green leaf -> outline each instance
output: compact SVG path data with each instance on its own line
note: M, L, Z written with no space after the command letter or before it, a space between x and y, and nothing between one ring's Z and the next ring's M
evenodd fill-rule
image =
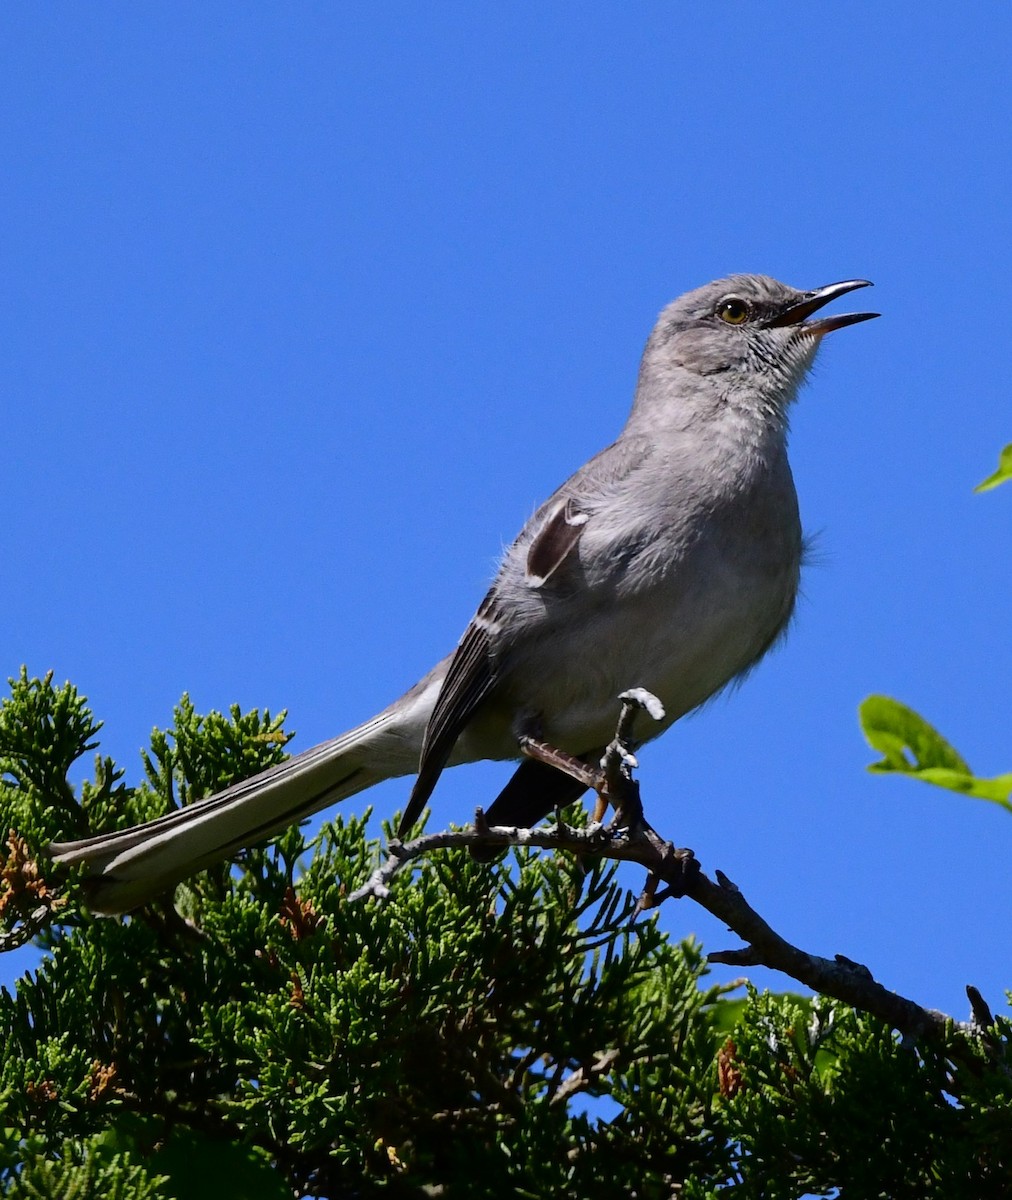
M863 732L870 745L885 756L882 762L872 766L874 770L911 772L931 768L940 768L970 774L970 768L954 748L929 724L913 710L901 702L882 695L871 695L860 705L859 713Z
M869 766L870 771L878 773L897 772L969 796L995 802L1012 811L1012 773L989 778L978 777L950 743L915 711L898 701L881 695L872 695L861 704L859 714L862 730L872 748L884 755L882 760Z
M984 492L992 489L1004 482L1012 479L1012 443L1008 443L1000 453L998 469L985 479L975 488L975 492Z

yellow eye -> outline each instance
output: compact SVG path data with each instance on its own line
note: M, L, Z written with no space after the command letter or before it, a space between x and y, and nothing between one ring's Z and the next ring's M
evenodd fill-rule
M734 325L739 325L745 322L750 316L750 310L748 304L743 300L731 297L723 301L718 308L717 315L725 322Z

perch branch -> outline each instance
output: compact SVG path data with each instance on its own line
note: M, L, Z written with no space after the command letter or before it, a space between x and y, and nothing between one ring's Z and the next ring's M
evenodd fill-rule
M473 827L424 835L407 843L391 842L388 857L349 899L387 898L392 879L413 861L437 849L458 846L498 849L527 846L638 863L649 872L637 906L640 911L656 906L669 897L687 896L720 920L745 943L742 947L709 954L709 961L723 964L766 967L780 971L816 991L875 1015L907 1036L943 1039L955 1024L946 1014L926 1008L882 986L867 967L838 954L832 959L806 952L783 938L751 907L740 890L719 870L713 880L703 873L691 850L679 849L659 835L644 817L638 785L631 774L636 765L632 735L634 721L641 709L658 721L664 714L658 700L641 688L622 693L622 707L616 734L597 769L531 736L520 739L523 752L573 776L599 793L595 821L584 830L557 824L528 829L490 825L479 807ZM615 818L606 827L599 822L608 802L615 808Z

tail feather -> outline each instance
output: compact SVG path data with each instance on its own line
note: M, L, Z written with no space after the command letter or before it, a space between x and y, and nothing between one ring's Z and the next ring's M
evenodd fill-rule
M86 865L89 877L86 883L89 906L96 912L110 915L129 911L197 871L230 856L240 848L262 841L317 811L388 778L407 773L417 765L417 749L397 726L393 707L363 725L208 798L131 829L51 846L55 861ZM392 742L401 752L391 754Z

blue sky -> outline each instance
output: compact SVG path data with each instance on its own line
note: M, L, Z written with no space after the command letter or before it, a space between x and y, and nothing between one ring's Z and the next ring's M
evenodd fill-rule
M538 501L621 428L643 343L659 309L678 293L731 271L762 271L804 288L859 275L877 284L859 299L884 317L829 338L793 417L792 456L806 526L819 536L791 637L745 684L643 752L641 780L655 825L732 878L779 931L809 950L863 960L887 986L962 1016L969 981L997 1005L1012 982L1007 928L1012 820L998 809L903 780L870 777L855 709L870 691L899 696L939 726L982 775L1012 769L1009 555L1012 491L971 494L1012 436L1009 388L1010 9L913 5L336 5L108 4L96 7L6 6L0 20L0 347L6 423L3 666L72 679L106 722L103 746L139 777L138 750L186 689L199 707L287 707L301 748L341 731L388 702L454 644L508 542ZM435 796L434 822L462 821L493 794L507 769L484 765L447 774ZM669 904L664 926L720 949L734 941L696 907ZM368 797L386 814L405 802L403 780Z

